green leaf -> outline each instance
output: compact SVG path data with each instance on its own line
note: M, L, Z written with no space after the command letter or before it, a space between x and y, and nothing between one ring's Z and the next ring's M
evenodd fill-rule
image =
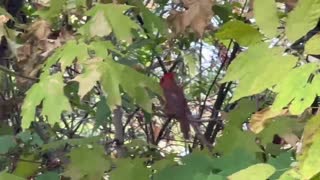
M237 149L233 151L233 152L213 160L214 169L219 172L218 173L218 174L224 176L228 176L236 172L249 166L257 163L256 155L252 153L249 153L249 152L242 149Z
M108 51L112 51L118 53L116 54L122 55L122 53L116 49L116 48L112 43L111 41L101 40L95 40L89 44L89 50L93 50L95 52L95 56L98 57L105 59L106 59L110 58L109 53Z
M111 60L102 61L96 60L97 61L92 61L84 65L85 67L85 73L77 76L74 80L79 82L79 95L82 97L90 91L94 86L96 81L100 81L104 91L107 95L107 100L108 106L112 109L116 107L116 105L121 105L121 98L120 87L133 98L134 103L138 104L140 106L148 112L151 112L151 100L146 89L148 89L157 94L162 95L162 90L158 83L152 79L140 73L129 67L115 62Z
M277 28L279 25L279 21L277 13L277 9L276 2L271 0L255 0L254 3L254 14L257 25L259 26L261 30L267 37L272 38L276 36L277 34Z
M19 177L5 172L5 171L1 171L3 172L0 172L0 180L25 180L25 178Z
M101 98L99 102L97 103L96 120L95 125L95 129L102 125L106 125L108 123L106 122L111 122L111 118L110 120L111 115L111 111L107 104L105 96L101 96Z
M184 56L185 62L188 67L188 71L190 76L193 77L197 74L197 63L198 61L194 54L185 54Z
M308 54L320 54L320 45L319 47L320 41L320 34L318 34L314 35L310 40L309 39L305 45L305 53Z
M290 168L290 166L294 161L293 157L291 152L283 152L285 153L281 153L278 157L275 158L271 157L268 159L268 164L269 164L276 168L276 172L268 179L273 180L275 180L279 178L282 174Z
M79 29L79 32L84 35L89 35L90 37L99 36L104 36L108 35L112 32L114 33L118 40L123 40L131 44L132 39L132 35L131 31L134 29L139 29L139 26L127 16L122 13L133 7L132 6L122 5L110 3L108 4L97 4L85 14L92 17L83 27Z
M43 76L40 78L40 82L32 86L27 92L26 97L22 106L22 128L28 128L31 122L35 120L35 111L37 106L43 101L42 108L42 115L47 116L49 123L53 125L55 123L60 121L61 114L62 112L72 110L68 100L64 94L64 84L62 74L58 73L51 76Z
M38 171L41 164L41 162L36 162L35 156L33 155L30 155L26 156L21 156L21 159L23 159L23 160L19 160L13 173L13 174L18 176L21 177L27 178L31 176L36 174L37 170Z
M134 159L128 158L124 159L117 159L115 165L116 165L116 169L112 170L110 174L110 180L125 180L123 179L130 180L148 180L151 178L149 177L151 174L151 169L148 169L144 164L144 160L142 159L136 158Z
M316 26L319 20L320 14L320 2L317 0L305 0L301 1L298 1L297 4L293 10L289 14L286 25L286 34L288 38L291 42L293 42L305 35Z
M241 98L259 93L267 89L267 88L271 88L276 84L283 78L287 76L291 69L296 65L297 59L296 57L290 55L284 56L282 55L283 49L279 48L268 48L267 44L263 43L260 43L250 47L246 52L245 52L236 57L229 67L226 75L221 82L234 81L238 80L239 82L237 89L235 91L231 103Z
M49 8L42 9L35 12L34 15L38 15L43 18L46 19L50 20L59 16L63 9L65 4L66 4L66 0L50 0L50 4Z
M8 153L11 149L17 146L17 143L14 137L15 136L5 135L4 136L0 136L0 145L1 143L0 150L0 154L4 154Z
M213 12L220 17L220 18L224 23L229 21L233 15L232 12L233 8L231 4L227 2L224 3L226 4L220 5L214 5L213 8Z
M309 82L311 74L315 72L319 65L315 63L310 63L301 66L297 68L293 69L282 78L273 90L277 95L274 102L272 106L272 110L276 111L280 111L290 103L289 109L290 113L294 115L299 115L307 108L312 104L317 94L319 93L320 77L317 75L313 78L312 83Z
M78 148L73 148L70 153L69 152L71 163L67 166L66 171L62 174L68 177L71 177L72 179L79 180L85 177L85 179L90 180L94 180L101 179L104 175L105 171L110 169L111 165L110 160L108 160L105 156L104 152L104 148L101 146L92 146L94 147L89 149L89 148L85 146L82 146Z
M243 99L245 100L240 101L237 108L233 109L230 113L227 114L227 123L223 132L221 136L217 139L217 143L215 147L216 151L223 154L228 154L233 152L238 149L243 149L247 151L252 153L261 151L261 150L256 143L255 139L255 135L251 132L242 130L242 124L247 121L251 114L256 111L256 106L254 102L247 99Z
M146 29L147 30L149 35L152 36L154 36L156 29L161 35L165 36L168 35L168 28L165 20L160 17L162 16L160 16L155 13L150 11L143 3L143 1L137 0L130 0L129 3L138 8L142 15L144 24L143 25Z
M77 43L75 40L70 40L65 44L61 47L57 49L53 55L49 57L45 65L45 66L44 70L48 72L52 65L57 64L55 63L60 62L61 66L61 69L64 71L66 67L72 65L75 60L79 63L83 62L89 58L88 51L88 45L82 42Z
M280 176L279 180L300 180L301 178L301 177L295 169L291 169L285 172L285 173Z
M211 158L207 155L200 152L196 153L193 153L187 156L183 157L182 162L183 165L168 166L160 171L154 176L154 180L165 180L169 179L180 180L194 180L197 176L197 174L201 174L202 176L206 176L206 177L210 175L214 164Z
M154 169L158 172L166 168L166 167L170 167L177 164L174 160L174 159L176 156L176 154L168 154L170 155L166 155L166 157L164 159L157 161L152 165L153 169Z
M60 177L58 173L54 172L45 172L45 173L40 175L36 177L36 180L60 180Z
M227 178L229 179L232 180L248 180L267 179L275 172L275 168L272 166L268 164L264 164L260 163L262 164L257 164L249 167L234 174L233 174Z
M244 46L247 46L260 42L263 36L259 33L259 31L248 24L243 23L242 21L234 20L232 21L230 21L224 24L216 34L216 36L217 38L222 40L227 39L233 39L240 44Z
M280 136L288 134L293 132L298 126L303 127L303 126L304 125L299 123L297 118L283 117L277 117L267 122L269 123L258 135L259 139L260 138L262 146L263 145L267 145L267 144L272 142L273 140L274 135L276 135L276 134Z
M42 140L37 133L32 133L29 131L23 131L16 135L16 137L20 139L23 143L33 145L35 145L39 146L39 147L43 145L43 141Z
M214 174L211 173L210 175L198 173L198 174L195 175L193 179L194 180L226 180L227 178L223 176Z

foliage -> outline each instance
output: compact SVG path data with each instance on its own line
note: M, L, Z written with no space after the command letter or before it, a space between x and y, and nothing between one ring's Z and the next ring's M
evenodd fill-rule
M319 16L320 3L316 0L301 0L296 3L289 1L269 1L257 0L246 3L239 1L186 0L172 1L165 0L143 1L136 0L122 1L103 0L99 1L85 0L33 0L29 1L15 0L11 1L0 1L0 162L0 179L21 179L52 180L65 179L88 180L105 179L118 180L127 179L156 180L175 179L180 180L271 179L318 179L320 172L319 98L320 94L319 57ZM166 71L174 71L187 99L192 114L187 117L193 129L190 139L184 139L174 116L165 110L165 102L159 81Z

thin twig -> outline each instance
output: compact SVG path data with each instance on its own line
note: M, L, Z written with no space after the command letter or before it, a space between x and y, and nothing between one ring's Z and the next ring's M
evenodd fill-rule
M24 78L29 80L36 81L36 82L40 80L37 78L31 77L15 72L8 69L4 66L0 65L0 71L2 71L12 76Z

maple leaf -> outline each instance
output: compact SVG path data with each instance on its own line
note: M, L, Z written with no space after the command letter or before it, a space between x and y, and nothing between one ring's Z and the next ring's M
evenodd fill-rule
M268 120L274 117L283 115L287 115L289 114L288 109L284 109L280 111L274 111L269 107L267 108L266 108L253 114L251 117L250 122L250 130L255 133L258 133L262 131L268 122Z
M94 180L101 179L103 176L105 171L111 168L111 165L110 160L108 160L104 154L104 148L101 146L94 146L93 148L89 149L89 148L85 146L80 146L82 147L72 149L70 153L69 152L71 162L70 163L67 167L65 172L62 174L68 177L71 177L72 179L79 180L84 178L90 180Z
M146 88L160 95L162 95L161 89L158 83L152 79L140 73L129 67L115 62L109 59L104 61L98 58L92 59L84 64L85 72L74 79L74 81L79 81L79 93L80 97L84 97L93 87L97 81L100 81L104 91L107 95L107 102L111 110L117 105L121 105L121 100L120 85L126 93L133 98L134 102L140 106L147 111L151 113L151 101Z
M167 19L170 26L174 33L174 34L178 34L183 33L189 25L191 29L200 37L202 37L205 30L211 23L211 18L212 18L214 14L212 10L213 2L212 0L182 0L186 9L185 11L181 12L175 11L177 10L171 10L170 15Z
M148 169L144 164L145 161L146 160L137 158L133 159L128 158L124 159L119 159L115 161L116 169L110 172L110 179L119 180L125 179L128 180L148 180L150 179L149 176L151 173L151 169ZM127 173L122 173L125 171Z
M29 128L30 122L34 121L35 117L35 111L37 106L42 102L42 115L47 116L49 123L53 125L55 122L59 122L60 118L62 112L71 110L71 106L70 106L68 98L64 94L64 84L62 74L58 73L51 76L49 75L43 74L41 78L39 83L35 84L27 91L25 99L22 106L22 128Z
M127 16L122 13L133 7L131 6L115 4L110 4L98 4L86 12L86 15L92 17L84 26L80 28L78 32L84 35L89 35L89 37L100 36L98 37L108 36L112 31L119 40L123 40L131 44L132 39L132 35L131 31L134 29L139 29L139 26Z
M75 40L69 40L68 42L61 47L57 49L53 55L48 58L46 63L45 64L44 71L48 72L52 65L57 64L55 63L60 62L62 70L64 71L66 67L72 65L72 63L76 60L80 63L88 59L89 58L88 51L88 45L82 42L77 43L77 41Z

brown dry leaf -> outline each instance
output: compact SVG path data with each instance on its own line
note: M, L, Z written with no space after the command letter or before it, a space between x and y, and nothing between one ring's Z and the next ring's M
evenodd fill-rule
M0 25L2 25L8 22L9 21L9 17L8 17L4 15L0 15Z
M23 36L26 40L25 44L17 48L17 61L15 65L15 71L23 75L31 78L35 78L42 67L42 63L53 53L55 49L59 47L67 41L73 38L72 33L63 28L60 32L59 36L54 39L47 39L51 32L49 24L45 21L37 21L28 28L29 31ZM20 90L25 91L34 83L34 81L21 77L17 77L16 81L18 86Z
M181 33L184 33L187 27L189 27L200 37L202 37L206 28L211 24L211 19L214 15L212 9L213 4L214 4L213 0L181 0L183 3L186 10L182 12L180 12L173 10L170 12L170 16L167 19L169 25L175 35L177 35Z
M265 126L269 119L273 118L277 116L285 115L289 115L289 113L288 109L284 109L281 111L274 111L269 107L257 112L251 116L250 123L249 122L250 129L252 132L257 133L261 132L265 127Z
M296 145L300 140L297 135L296 135L292 133L288 133L288 134L281 135L281 138L285 140L285 142L289 144L293 147L296 147Z
M27 36L30 37L28 36L32 35L39 40L43 40L48 38L48 37L51 33L51 27L49 23L47 21L43 20L40 20L35 22L29 27Z

